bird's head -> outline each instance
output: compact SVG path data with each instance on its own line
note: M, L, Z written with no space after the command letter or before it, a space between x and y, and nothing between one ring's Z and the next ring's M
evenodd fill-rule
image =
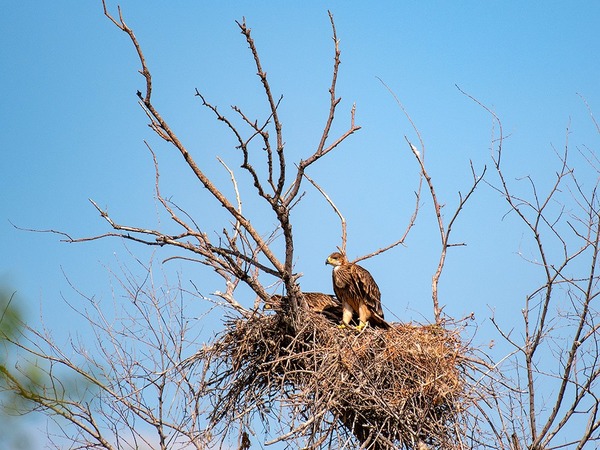
M266 310L270 310L277 309L281 308L282 303L285 298L284 296L280 295L272 295L268 301L265 301L264 308Z
M346 257L342 254L338 252L333 252L327 259L325 263L325 264L329 264L335 267L335 266L339 266L347 262Z

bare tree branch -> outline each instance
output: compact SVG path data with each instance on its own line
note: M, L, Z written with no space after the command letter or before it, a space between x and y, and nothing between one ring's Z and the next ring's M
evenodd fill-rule
M331 199L321 187L304 172L304 177L319 191L334 210L338 216L340 220L342 233L341 234L341 241L342 243L339 249L342 254L346 254L347 230L346 225L346 221L340 210L337 207Z
M332 13L328 11L331 24L335 51L331 85L329 89L330 97L329 115L328 115L320 141L314 153L306 159L300 161L297 167L296 177L283 203L289 206L298 195L304 173L309 166L333 150L347 138L352 134L361 128L355 125L355 104L351 110L351 115L350 126L347 131L340 136L332 144L327 145L330 131L334 120L337 107L342 100L336 96L336 90L337 80L340 62L340 55L339 42L335 25Z
M248 220L247 218L240 214L237 210L230 202L214 185L210 180L197 165L191 155L159 113L154 107L151 100L152 80L150 72L148 68L139 43L133 32L125 23L123 19L119 7L119 20L114 19L106 9L105 0L103 0L104 12L107 17L120 29L128 35L138 54L142 68L140 72L146 80L146 90L145 94L139 93L141 104L151 119L151 127L164 139L174 145L181 154L190 168L202 184L215 198L242 226L252 237L260 250L274 267L279 274L284 274L284 267Z

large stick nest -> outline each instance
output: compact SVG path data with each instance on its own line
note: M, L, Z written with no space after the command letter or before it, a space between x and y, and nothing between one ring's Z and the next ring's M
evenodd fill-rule
M230 319L214 343L202 353L205 372L204 387L213 400L210 418L214 432L226 434L233 423L250 428L252 419L258 415L266 427L279 426L271 434L277 436L270 442L285 441L292 447L361 448L379 449L396 448L455 448L460 439L463 414L469 401L465 393L463 358L466 350L456 334L436 325L394 324L387 330L368 327L360 333L351 328L340 329L331 319L302 307L293 313L290 308L257 313L251 317Z

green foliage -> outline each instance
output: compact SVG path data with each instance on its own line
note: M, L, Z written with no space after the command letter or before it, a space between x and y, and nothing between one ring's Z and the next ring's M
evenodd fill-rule
M24 319L17 294L0 288L0 450L23 450L38 447L34 438L40 425L49 427L48 418L52 416L61 416L68 421L73 415L69 405L75 404L85 408L94 401L101 380L93 375L99 368L91 364L82 368L62 354L62 350L31 327ZM57 364L54 358L60 359L62 363Z
M0 341L4 346L7 340L9 340L17 336L20 328L21 320L21 313L17 307L15 297L16 299L16 292L9 293L9 292L5 290L0 292ZM4 358L4 353L0 353L0 358ZM4 365L4 359L0 359L0 363Z
M15 354L14 342L18 341L23 328L22 314L18 304L18 298L15 293L3 288L0 292L0 434L2 438L0 442L0 450L8 449L23 450L34 447L29 437L30 433L25 430L25 425L22 416L18 412L23 399L15 393L12 387L11 379L17 380L19 375L14 362ZM32 375L36 371L30 370ZM29 378L26 374L23 378Z

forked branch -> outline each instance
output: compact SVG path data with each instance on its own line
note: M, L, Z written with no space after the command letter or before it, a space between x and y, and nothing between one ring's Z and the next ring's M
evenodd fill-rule
M285 174L286 166L284 150L284 143L282 135L282 125L278 113L278 108L281 98L276 102L273 95L268 81L266 72L263 69L255 43L251 35L251 29L246 26L245 19L242 22L236 21L237 24L245 38L253 55L258 75L263 86L269 105L274 126L276 133L276 153L279 163L279 171L277 185L275 191L275 198L280 197L285 184ZM269 161L272 161L272 149L268 137L264 140ZM273 169L272 164L269 164L269 182L273 185Z
M152 83L152 78L139 43L134 33L126 24L119 8L119 20L115 19L106 9L105 0L102 0L105 14L117 27L128 35L137 52L142 68L140 72L146 80L146 94L138 93L142 107L150 119L152 128L161 137L173 145L181 154L187 164L201 183L228 212L248 233L261 251L273 266L277 273L282 276L285 270L284 266L275 255L259 233L245 216L239 213L237 209L203 172L196 163L186 148L153 105L151 97Z
M342 100L336 96L336 90L337 80L340 62L340 51L335 24L332 13L328 12L332 29L334 45L334 59L331 84L329 90L330 97L329 108L329 112L320 141L314 153L307 158L300 161L297 167L297 171L295 179L285 198L284 203L287 207L293 204L298 195L304 174L307 168L321 158L333 150L352 134L362 127L355 125L355 105L352 106L350 117L350 125L347 131L340 136L333 142L328 145L328 139L335 116L337 107Z

